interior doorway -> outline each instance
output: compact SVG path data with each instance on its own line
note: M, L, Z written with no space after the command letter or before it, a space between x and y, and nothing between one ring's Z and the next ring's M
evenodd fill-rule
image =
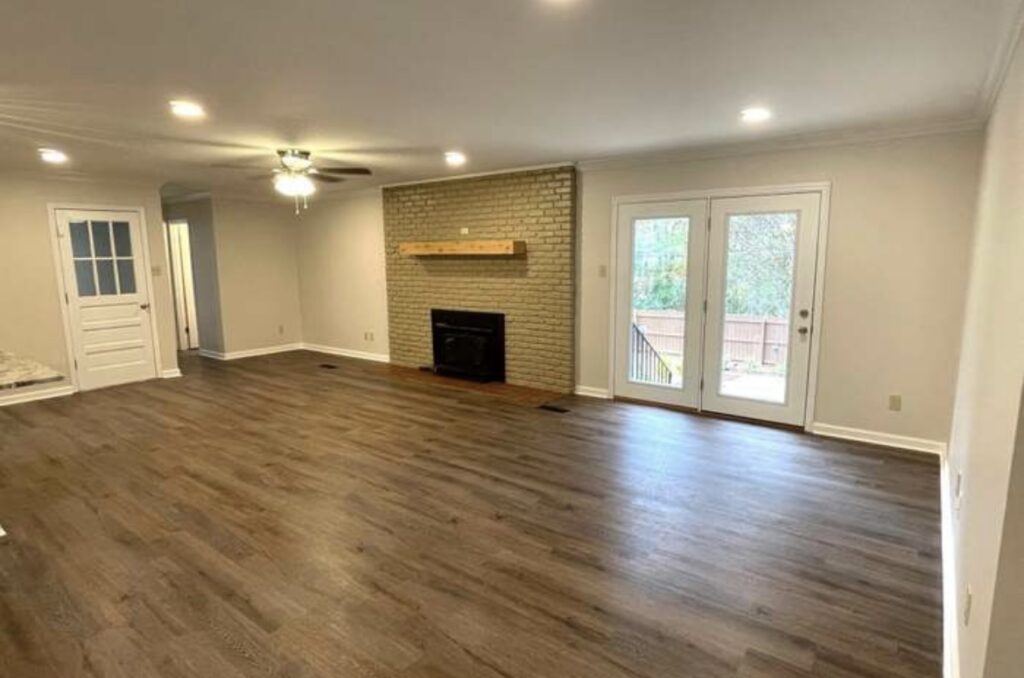
M825 193L817 191L625 202L619 204L616 218L615 335L613 392L617 396L790 425L804 425L812 386L815 307L819 262L819 237Z
M141 212L134 210L99 210L54 208L56 241L60 259L64 299L67 309L76 386L82 391L154 378L158 373L149 281L149 265Z
M187 351L200 348L200 342L197 316L189 224L184 220L176 220L168 223L168 239L174 298L178 345L179 351Z

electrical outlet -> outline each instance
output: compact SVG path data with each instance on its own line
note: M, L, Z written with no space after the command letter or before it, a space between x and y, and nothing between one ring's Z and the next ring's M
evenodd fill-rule
M889 410L896 412L900 412L902 409L902 396L898 394L894 394L889 396Z
M469 235L470 231L470 229L466 227L462 227L461 229L460 227L460 234L463 235Z
M278 330L279 335L284 335L285 331L285 326L283 325L279 325Z
M968 584L965 594L963 610L963 624L965 627L969 626L973 602L973 594L972 587Z

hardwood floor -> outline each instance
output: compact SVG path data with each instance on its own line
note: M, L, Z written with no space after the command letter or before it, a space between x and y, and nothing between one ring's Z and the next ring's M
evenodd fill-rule
M931 459L634 405L566 397L567 414L553 413L479 392L404 377L386 366L301 352L229 363L194 361L183 379L158 381L0 409L0 521L11 535L0 547L0 677L9 678L131 677L136 678L342 677L517 678L735 677L939 677L941 646L938 465Z

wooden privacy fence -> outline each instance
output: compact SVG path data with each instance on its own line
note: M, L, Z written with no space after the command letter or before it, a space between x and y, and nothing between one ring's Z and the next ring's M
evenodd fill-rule
M789 323L786 319L735 314L728 314L725 319L724 348L726 361L772 367L783 364L786 360L789 334ZM657 352L666 357L682 357L685 340L685 314L677 311L645 311L634 311L634 322Z

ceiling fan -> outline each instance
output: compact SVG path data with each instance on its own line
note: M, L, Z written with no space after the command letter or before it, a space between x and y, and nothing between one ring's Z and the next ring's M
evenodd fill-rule
M308 198L317 191L316 183L338 183L344 181L346 176L371 176L373 171L365 167L318 167L314 165L310 151L292 148L277 150L281 167L273 169L271 176L275 190L279 193L296 201L296 213L299 213L300 199L303 209L308 208Z

